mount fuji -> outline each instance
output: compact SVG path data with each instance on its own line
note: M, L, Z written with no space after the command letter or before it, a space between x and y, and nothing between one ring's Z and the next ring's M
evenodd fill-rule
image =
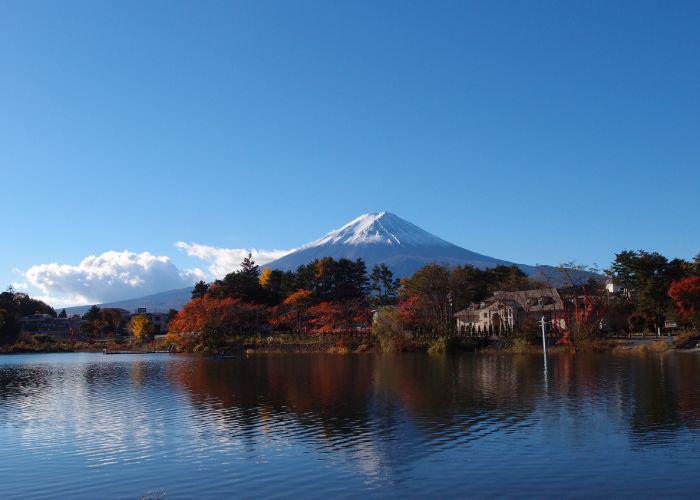
M547 275L556 284L558 277L551 266L533 266L515 263L483 255L463 248L444 240L389 212L377 212L362 215L320 239L307 244L297 250L263 266L284 271L296 270L298 266L325 257L357 259L362 257L369 271L375 264L384 263L399 277L407 277L425 265L432 262L452 266L468 264L483 269L503 265L515 265L528 275L540 276ZM170 290L143 297L130 299L99 305L103 307L118 307L131 310L141 307L161 310L180 309L189 301L191 287L183 289ZM84 313L90 306L79 306L66 309L69 314Z
M516 265L529 275L538 274L544 270L545 266L531 266L518 264L476 253L448 242L389 212L377 212L364 214L320 239L310 243L287 255L269 263L265 267L282 270L295 270L300 265L328 256L338 259L344 257L352 259L362 258L370 270L375 264L384 263L399 277L407 277L425 265L432 262L453 266L468 264L482 269L503 265Z

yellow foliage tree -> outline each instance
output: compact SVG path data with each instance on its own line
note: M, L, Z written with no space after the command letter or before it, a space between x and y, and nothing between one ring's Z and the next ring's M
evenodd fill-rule
M268 287L270 283L271 271L269 268L265 268L260 275L259 280L259 284L263 287Z
M137 340L141 340L144 336L150 334L152 329L151 321L147 316L142 314L139 314L132 317L130 321L129 326L130 330L134 336Z

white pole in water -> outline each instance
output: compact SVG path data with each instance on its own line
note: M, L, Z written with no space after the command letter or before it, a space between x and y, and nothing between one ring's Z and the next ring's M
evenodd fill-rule
M542 334L542 340L543 350L545 357L545 359L547 354L546 341L546 333L545 316L541 316Z
M544 314L541 318L542 330L542 339L544 363L543 371L544 377L545 386L548 387L547 364L547 358L546 337L546 333L545 318Z

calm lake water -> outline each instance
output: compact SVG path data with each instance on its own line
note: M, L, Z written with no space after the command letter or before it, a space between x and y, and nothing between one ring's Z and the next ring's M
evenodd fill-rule
M700 496L700 354L679 353L666 355L556 355L549 358L546 374L541 356L515 355L402 356L281 354L219 360L179 355L104 356L100 354L59 354L0 356L0 497L5 498L136 498L150 491L165 490L167 498L415 496L452 496L592 497L625 495L639 497Z

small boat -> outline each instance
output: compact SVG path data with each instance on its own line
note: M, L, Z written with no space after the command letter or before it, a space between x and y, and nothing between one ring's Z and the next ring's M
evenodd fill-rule
M240 356L225 354L224 352L220 352L220 353L214 355L214 358L219 359L238 359L239 357Z
M129 354L153 354L157 352L155 351L108 351L107 349L103 349L102 353L104 354L102 355L110 355Z

